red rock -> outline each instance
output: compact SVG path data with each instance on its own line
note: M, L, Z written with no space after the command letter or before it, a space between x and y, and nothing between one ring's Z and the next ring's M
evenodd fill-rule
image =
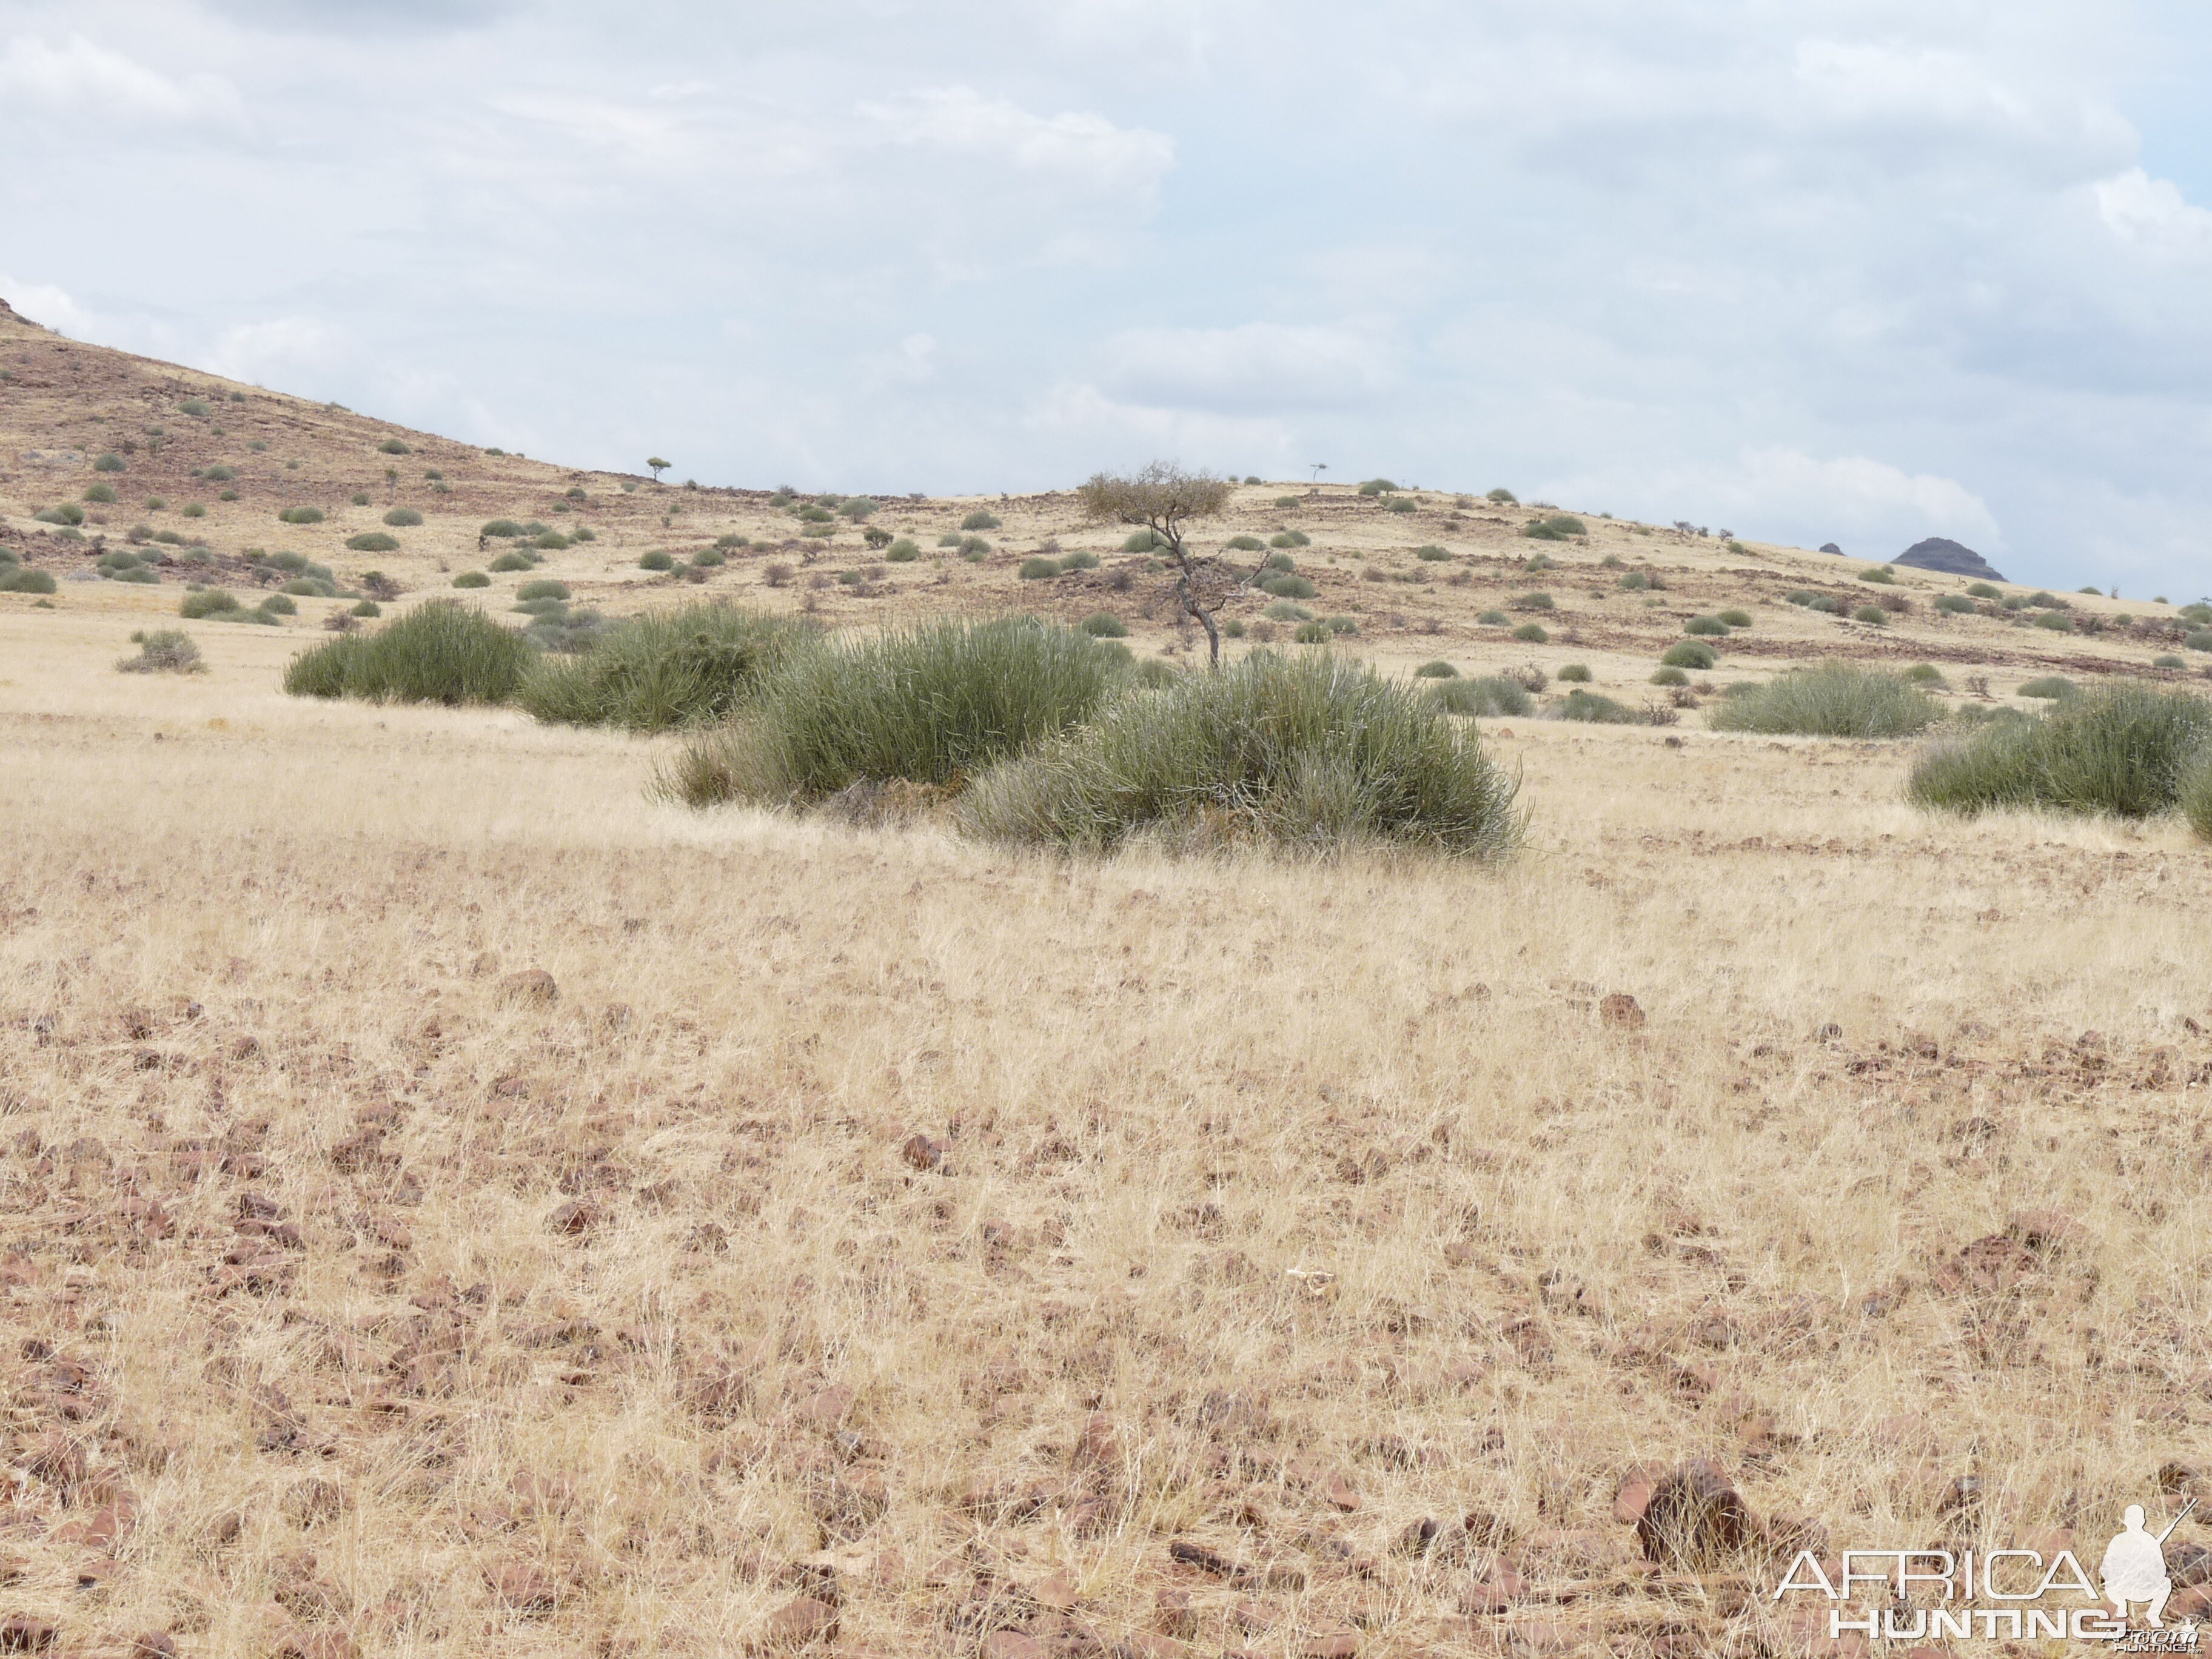
M559 1587L553 1580L533 1568L520 1564L508 1564L487 1575L495 1596L507 1607L522 1613L542 1616L554 1612L559 1599Z
M601 1218L599 1208L590 1200L580 1199L565 1202L557 1207L548 1218L548 1225L556 1233L571 1237L581 1235L598 1224Z
M1362 1499L1341 1473L1331 1472L1323 1485L1323 1496L1331 1506L1343 1512L1355 1512L1362 1507Z
M853 1410L856 1396L852 1388L841 1385L823 1388L808 1397L798 1408L800 1418L818 1427L832 1430L841 1425Z
M1122 1445L1119 1436L1110 1420L1103 1413L1094 1413L1086 1421L1077 1444L1073 1459L1078 1468L1118 1468L1122 1462Z
M0 1623L0 1653L40 1653L53 1649L58 1639L58 1629L52 1624L28 1615L15 1615Z
M549 1006L557 1001L559 995L557 982L550 973L542 969L532 968L504 976L497 983L496 991L500 1000L511 1003Z
M768 1620L765 1635L769 1644L790 1649L835 1639L839 1619L835 1607L811 1597L800 1596L776 1611Z
M133 1639L131 1649L131 1659L174 1659L178 1652L178 1646L173 1638L165 1631L150 1631L140 1634Z
M1064 1612L1074 1607L1079 1599L1077 1586L1072 1577L1063 1571L1054 1574L1033 1586L1030 1592L1032 1598L1042 1606L1057 1611Z
M1693 1571L1718 1566L1741 1552L1757 1531L1747 1506L1728 1480L1709 1463L1697 1459L1677 1468L1657 1483L1637 1524L1638 1539L1646 1559L1661 1565Z
M1613 1517L1619 1524L1632 1526L1640 1522L1662 1472L1647 1466L1638 1465L1624 1473L1617 1486L1613 1508Z
M1322 1631L1309 1636L1303 1640L1298 1650L1301 1659L1355 1659L1359 1650L1359 1638L1354 1630L1340 1628Z
M1632 995L1623 993L1614 993L1604 997L1600 1005L1601 1019L1605 1025L1615 1029L1633 1030L1641 1028L1646 1023L1646 1015Z
M918 1170L934 1170L941 1169L945 1164L947 1150L945 1144L918 1133L906 1139L902 1148L902 1155L907 1164Z
M1113 1650L1117 1659L1184 1659L1188 1650L1182 1643L1169 1637L1152 1632L1139 1631L1131 1632L1115 1644Z

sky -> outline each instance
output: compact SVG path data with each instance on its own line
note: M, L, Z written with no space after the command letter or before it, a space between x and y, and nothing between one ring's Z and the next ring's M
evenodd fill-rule
M703 483L934 495L1052 489L1160 457L1237 474L1517 491L1526 499L1884 558L1931 534L1974 546L2018 580L2196 598L2212 579L2212 13L2192 0L811 0L807 5L554 0L0 0L0 298L70 337L174 360L423 428L576 465L638 471L651 453Z

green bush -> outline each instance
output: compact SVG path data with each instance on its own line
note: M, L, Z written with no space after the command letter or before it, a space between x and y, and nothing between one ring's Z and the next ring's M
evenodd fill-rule
M1618 579L1618 586L1626 591L1645 591L1651 587L1651 579L1646 572L1631 570Z
M75 503L61 503L54 507L42 510L33 515L37 520L58 525L81 526L84 521L85 515L82 507Z
M1570 514L1554 514L1530 522L1522 527L1521 533L1523 537L1542 540L1560 541L1587 534L1587 526L1580 519Z
M1943 710L1903 676L1836 662L1786 672L1760 686L1730 698L1710 715L1708 725L1720 730L1866 738L1899 738L1917 734L1942 717Z
M1493 503L1503 505L1518 505L1518 497L1511 490L1501 487L1493 489L1487 493L1486 499Z
M2057 700L2075 695L2080 689L2071 680L2057 676L2046 676L2028 680L2020 686L2017 695L2024 698L2040 700Z
M1972 600L1962 596L1948 594L1937 596L1933 602L1935 610L1942 614L1972 614L1975 608Z
M1295 574L1281 574L1261 577L1256 585L1264 592L1276 598L1295 599L1314 598L1317 591L1313 583L1303 577Z
M1296 562L1287 551L1270 553L1264 563L1264 568L1285 574L1296 574Z
M280 509L276 515L281 521L292 524L301 525L319 523L324 520L325 515L321 509L312 506L298 505Z
M93 468L95 471L104 473L118 473L125 470L125 463L118 454L109 453L100 455L93 463Z
M569 539L558 532L549 530L539 534L533 538L532 545L536 548L547 550L563 550L571 544Z
M1731 629L1749 629L1753 624L1753 619L1749 613L1740 609L1729 609L1717 612L1717 619Z
M522 583L517 591L516 597L519 603L545 599L566 600L571 597L571 590L567 584L556 579L542 578Z
M1121 550L1127 553L1144 553L1167 548L1170 544L1164 538L1157 537L1150 528L1140 528L1131 534L1122 544ZM939 544L957 544L959 538L953 536Z
M1511 611L1550 612L1555 609L1554 600L1547 592L1532 592L1516 596L1508 601L1508 608Z
M490 577L484 573L478 571L466 571L453 578L452 586L463 589L475 589L488 588L490 585Z
M2176 670L2185 669L2188 665L2186 660L2180 656L2170 653L2165 653L2154 658L2152 666L2164 670Z
M1096 638L1122 638L1127 635L1128 629L1121 620L1110 613L1102 611L1085 617L1079 625L1082 631Z
M2200 625L2212 624L2212 605L2200 602L2180 607L2177 614L2182 620Z
M1313 613L1304 606L1293 601L1285 599L1273 602L1264 608L1262 613L1267 619L1280 622L1306 622L1313 619Z
M1918 805L1970 813L1998 807L2039 807L2063 811L2143 818L2175 807L2212 727L2212 706L2191 695L2121 684L2087 690L2057 701L2042 719L1990 724L1966 739L1937 743L1921 758L1912 775L1909 794Z
M1062 556L1060 561L1063 572L1098 568L1099 560L1096 554L1085 550L1078 550Z
M1441 659L1434 659L1417 666L1413 672L1415 678L1452 679L1459 678L1459 672L1455 665Z
M1990 600L1996 600L2002 598L2002 590L1992 584L1984 581L1978 581L1969 585L1966 591L1967 594L1974 598Z
M1904 678L1909 683L1923 687L1941 689L1945 687L1947 684L1941 672L1931 664L1922 663L1911 665L1904 672Z
M333 598L337 596L335 584L319 578L303 576L292 579L280 585L278 592L299 597Z
M479 532L482 536L492 538L520 538L526 533L523 526L509 519L496 519L483 525Z
M1372 497L1395 492L1399 487L1389 478L1378 477L1362 482L1358 487L1358 494L1363 497Z
M389 455L404 455L411 453L409 446L395 436L386 438L378 446L379 453Z
M1707 637L1724 637L1730 633L1730 626L1716 617L1698 616L1691 618L1685 625L1685 632L1690 635Z
M517 694L517 702L540 720L582 726L607 725L646 733L726 718L757 693L765 677L795 651L811 646L817 635L803 623L716 602L644 614L611 624L596 635L591 651L569 659L541 659L532 665Z
M921 551L918 544L910 538L900 537L891 541L884 551L884 558L890 562L911 562L919 560Z
M2184 643L2185 649L2201 653L2212 652L2212 629L2191 631L2185 636Z
M0 571L0 592L46 595L52 594L58 590L55 580L51 572L24 566L16 565Z
M1018 568L1018 574L1020 580L1028 580L1056 578L1064 573L1059 561L1049 557L1034 556L1024 560Z
M1280 549L1301 548L1310 544L1310 538L1302 532L1295 530L1285 530L1270 537L1268 544L1271 547Z
M1858 574L1858 578L1861 581L1882 585L1895 585L1894 571L1885 566L1862 569Z
M988 772L961 805L963 828L991 838L1103 851L1144 833L1206 847L1255 840L1316 852L1366 842L1403 842L1463 857L1498 858L1518 844L1523 822L1513 805L1516 784L1429 702L1366 667L1327 653L1292 658L1260 651L1219 673L1184 677L1158 696L1124 698L1066 738Z
M186 504L179 509L180 515L188 519L197 519L204 516L206 509L203 504L195 502ZM311 512L315 509L305 509ZM317 519L321 515L317 513Z
M118 501L118 495L114 486L105 483L94 483L84 490L82 499L88 503L100 505L113 505Z
M508 574L534 568L536 561L519 550L511 550L501 554L489 562L489 569L493 573Z
M1591 672L1587 665L1581 664L1566 664L1557 671L1556 678L1559 681L1567 683L1589 683L1592 678Z
M1510 626L1511 619L1505 612L1493 609L1483 611L1478 617L1478 623L1484 626L1504 627Z
M204 672L205 667L198 646L180 629L136 630L130 639L141 647L137 655L119 659L115 665L118 671L127 672L165 672L193 673Z
M1655 685L1669 687L1686 686L1689 684L1686 673L1680 668L1670 666L1662 666L1650 675L1649 683Z
M2070 617L2061 611L2045 611L2035 617L2034 623L2036 627L2058 632L2074 632L2074 624Z
M289 617L297 615L297 606L293 599L280 591L264 597L256 608L266 617Z
M1333 635L1355 635L1359 632L1359 626L1357 617L1346 615L1334 615L1322 619L1322 625Z
M196 418L207 417L210 412L209 405L203 400L197 398L183 400L179 405L179 412Z
M1294 642L1303 644L1320 644L1328 642L1333 637L1332 632L1322 621L1310 620L1298 625L1292 635Z
M1301 505L1300 498L1295 495L1283 495L1273 499L1273 506L1279 509L1293 509Z
M1416 550L1416 558L1426 562L1438 562L1448 561L1451 556L1448 550L1441 547L1433 545L1424 545Z
M421 512L410 507L395 507L383 515L383 521L387 526L400 527L420 526L424 521Z
M864 496L845 498L839 505L839 512L849 520L856 523L865 520L878 510L878 503L871 498Z
M402 545L397 538L384 532L368 532L348 538L344 544L349 550L359 552L380 552L396 550Z
M1874 605L1863 605L1852 611L1852 619L1860 623L1875 625L1886 625L1888 620L1887 614L1881 607Z
M976 509L966 514L961 521L960 527L963 532L976 532L999 529L1001 526L1001 520L986 509Z
M375 618L382 616L381 608L375 599L364 598L359 600L351 607L349 614L359 618Z
M1549 718L1591 723L1623 724L1638 723L1638 714L1613 699L1577 687L1547 712Z
M302 652L286 670L285 690L295 695L353 697L378 702L416 702L454 704L502 702L514 696L535 656L523 635L453 600L430 600L374 633L345 635Z
M1257 551L1263 550L1265 544L1259 538L1248 534L1239 534L1231 538L1225 544L1229 549L1242 551Z
M962 537L956 543L961 557L967 562L978 562L988 557L991 550L990 544L980 536L969 535Z
M661 778L663 793L699 806L732 799L769 804L813 802L858 782L900 779L956 787L980 769L1089 717L1103 704L1118 672L1109 655L1083 634L1024 617L977 623L943 620L793 654L772 675L747 716L693 739Z
M1717 661L1717 654L1711 647L1695 641L1686 640L1671 646L1661 657L1662 665L1702 672L1711 670Z
M652 571L668 571L673 568L674 562L672 556L665 550L654 550L645 553L638 561L639 568Z
M112 579L118 581L152 585L159 583L160 578L154 570L144 567L133 566L114 570L112 574Z
M1547 643L1550 636L1547 630L1540 624L1532 622L1513 628L1510 637L1516 641L1539 644Z
M2195 835L2199 840L2212 841L2212 745L2201 746L2183 769L2177 804Z
M364 490L356 490L349 498L349 504L356 507L363 507L370 504L371 499L369 493Z
M195 592L186 592L179 606L179 615L185 619L226 618L233 617L242 610L239 601L230 592L220 589L208 589Z
M1395 514L1410 514L1418 510L1417 503L1406 496L1392 497L1385 504L1386 510Z

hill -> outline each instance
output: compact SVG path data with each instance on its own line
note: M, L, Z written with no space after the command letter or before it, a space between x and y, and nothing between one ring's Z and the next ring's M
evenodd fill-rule
M173 623L191 582L315 586L266 555L508 611L521 570L455 591L488 520L591 527L542 563L611 612L719 592L854 627L945 609L1122 613L1146 653L1188 659L1149 560L1054 496L880 502L871 523L914 534L921 556L881 565L837 505L556 469L0 323L1 534L57 591L0 592L0 1298L7 1316L0 1651L213 1659L809 1655L809 1659L1420 1659L1833 1655L1824 1599L1774 1594L1798 1551L2100 1547L2136 1503L2163 1528L2212 1471L2202 1094L2212 1068L2202 938L2212 865L2178 821L1918 812L1902 796L1911 744L1726 734L1703 725L1718 695L1648 684L1655 656L1692 617L1741 607L1713 678L1761 677L1816 654L1942 661L1962 704L2057 664L2142 672L2166 611L2011 591L1943 613L1962 582L1602 520L1524 535L1540 509L1443 491L1243 487L1208 541L1298 532L1307 609L1358 623L1320 651L1592 673L1677 724L1474 723L1522 785L1527 846L1494 866L1359 849L1045 858L915 826L670 805L649 787L677 745L518 712L284 696L284 665L356 602L310 591L269 625L192 622L205 672L120 673L132 631ZM2212 1613L2202 1504L2168 1540L2176 1620ZM636 562L743 535L725 563L656 574ZM1907 600L1873 624L1790 599ZM150 581L97 573L122 547L149 552ZM1024 581L1051 544L1099 561ZM1238 600L1244 651L1279 599Z

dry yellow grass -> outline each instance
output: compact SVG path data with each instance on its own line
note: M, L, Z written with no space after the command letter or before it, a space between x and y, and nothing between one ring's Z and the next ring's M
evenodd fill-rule
M1530 848L1494 873L1409 860L1072 863L1006 856L945 838L652 805L649 745L489 714L300 704L274 690L285 643L264 630L199 629L212 668L186 683L113 673L115 619L0 615L0 1221L9 1332L6 1613L52 1620L73 1653L167 1629L189 1655L738 1652L801 1590L838 1585L837 1652L966 1653L1018 1620L1052 1652L1299 1653L1344 1629L1371 1656L1483 1650L1754 1651L1776 1626L1734 1579L1654 1577L1609 1511L1624 1468L1706 1455L1762 1515L1810 1517L1838 1547L2076 1526L2099 1541L2169 1462L2212 1469L2203 1240L2206 865L2179 827L1923 818L1899 803L1904 749L1506 722L1491 738L1525 774ZM1393 1552L1409 1522L1487 1516L1530 1586L1515 1607L1462 1615L1470 1569ZM2001 1291L1954 1281L1960 1247L2052 1206L2083 1232ZM1169 1559L1175 1540L1303 1579L1241 1587ZM555 977L557 1001L518 1000L502 982L529 968ZM1978 1516L1939 1512L1963 1474L1986 1483ZM1601 997L1637 998L1640 1029L1606 1024ZM945 1149L933 1170L902 1153L916 1133Z

